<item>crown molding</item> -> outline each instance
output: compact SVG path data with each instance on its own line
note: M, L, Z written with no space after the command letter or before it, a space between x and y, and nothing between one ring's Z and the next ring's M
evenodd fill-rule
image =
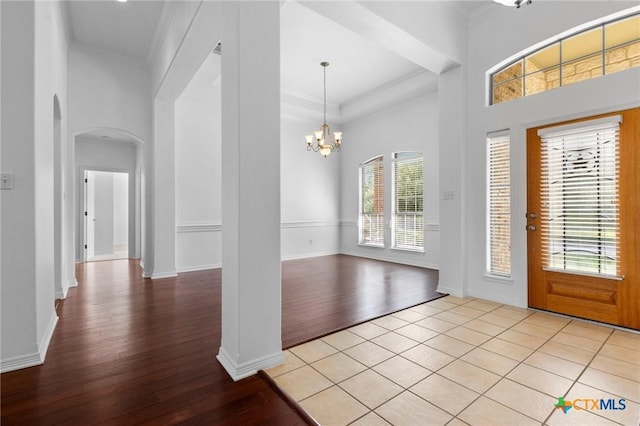
M340 125L353 121L363 117L419 98L438 91L438 76L424 69L420 69L355 97L339 105L328 103L327 108L327 120ZM310 96L289 90L283 89L281 93L281 113L286 116L308 120L315 120L322 119L322 102Z
M163 43L169 28L169 24L171 21L177 6L177 2L173 1L164 2L159 21L156 27L153 39L150 47L147 53L146 62L151 65L155 56L157 55L159 50Z
M63 21L65 29L65 36L69 46L75 39L73 27L71 17L71 13L69 0L60 2L61 14Z

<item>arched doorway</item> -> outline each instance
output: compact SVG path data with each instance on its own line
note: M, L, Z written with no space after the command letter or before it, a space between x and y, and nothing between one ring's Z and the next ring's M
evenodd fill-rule
M143 224L142 211L143 206L142 197L144 173L144 164L143 155L144 143L140 138L124 130L111 128L94 128L74 135L74 165L77 174L74 185L76 218L74 226L76 231L75 252L76 262L83 262L91 259L95 254L95 247L89 247L87 243L87 229L85 220L89 215L86 209L87 199L87 176L89 171L101 173L105 175L126 175L126 187L116 184L114 188L116 193L126 191L128 195L125 203L127 212L126 225L126 242L117 244L120 248L125 244L128 252L119 257L140 258L142 253L141 245ZM106 211L102 217L111 220Z

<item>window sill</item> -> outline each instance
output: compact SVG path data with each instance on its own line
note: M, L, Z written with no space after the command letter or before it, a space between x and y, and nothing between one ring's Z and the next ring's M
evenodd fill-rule
M373 248L384 249L384 245L369 244L365 243L358 243L358 246L365 247Z
M423 253L425 252L424 248L410 248L394 247L389 248L393 251L407 252L416 253Z
M513 284L513 279L510 277L503 276L491 274L489 273L484 273L484 278L489 281L501 284Z

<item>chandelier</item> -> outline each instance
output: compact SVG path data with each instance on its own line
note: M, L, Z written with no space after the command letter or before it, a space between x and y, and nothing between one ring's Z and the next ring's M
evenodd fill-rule
M532 0L493 0L494 2L507 6L515 6L516 8L520 8L522 4L528 5L532 3Z
M314 135L306 135L307 149L309 151L319 152L326 158L332 151L340 151L342 136L342 132L334 132L332 135L330 129L326 122L326 68L330 64L327 62L322 62L319 64L323 67L324 81L324 119L323 124L319 130L314 131Z

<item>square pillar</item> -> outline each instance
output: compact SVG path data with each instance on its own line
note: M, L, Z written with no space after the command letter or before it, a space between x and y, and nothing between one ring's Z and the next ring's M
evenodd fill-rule
M440 227L440 261L438 291L460 297L467 296L467 282L466 229L464 217L465 205L464 180L466 168L465 162L466 118L466 74L463 66L459 66L439 75L438 97L439 101L439 171L440 193L439 209Z
M171 99L155 99L153 111L154 117L153 127L154 137L152 150L153 178L153 250L151 266L147 263L149 259L145 259L145 271L151 270L151 279L157 279L177 276L175 261L176 222L175 217L175 101Z
M235 1L223 3L222 73L222 342L217 358L235 381L283 362L281 338L280 165L280 3L275 1Z

